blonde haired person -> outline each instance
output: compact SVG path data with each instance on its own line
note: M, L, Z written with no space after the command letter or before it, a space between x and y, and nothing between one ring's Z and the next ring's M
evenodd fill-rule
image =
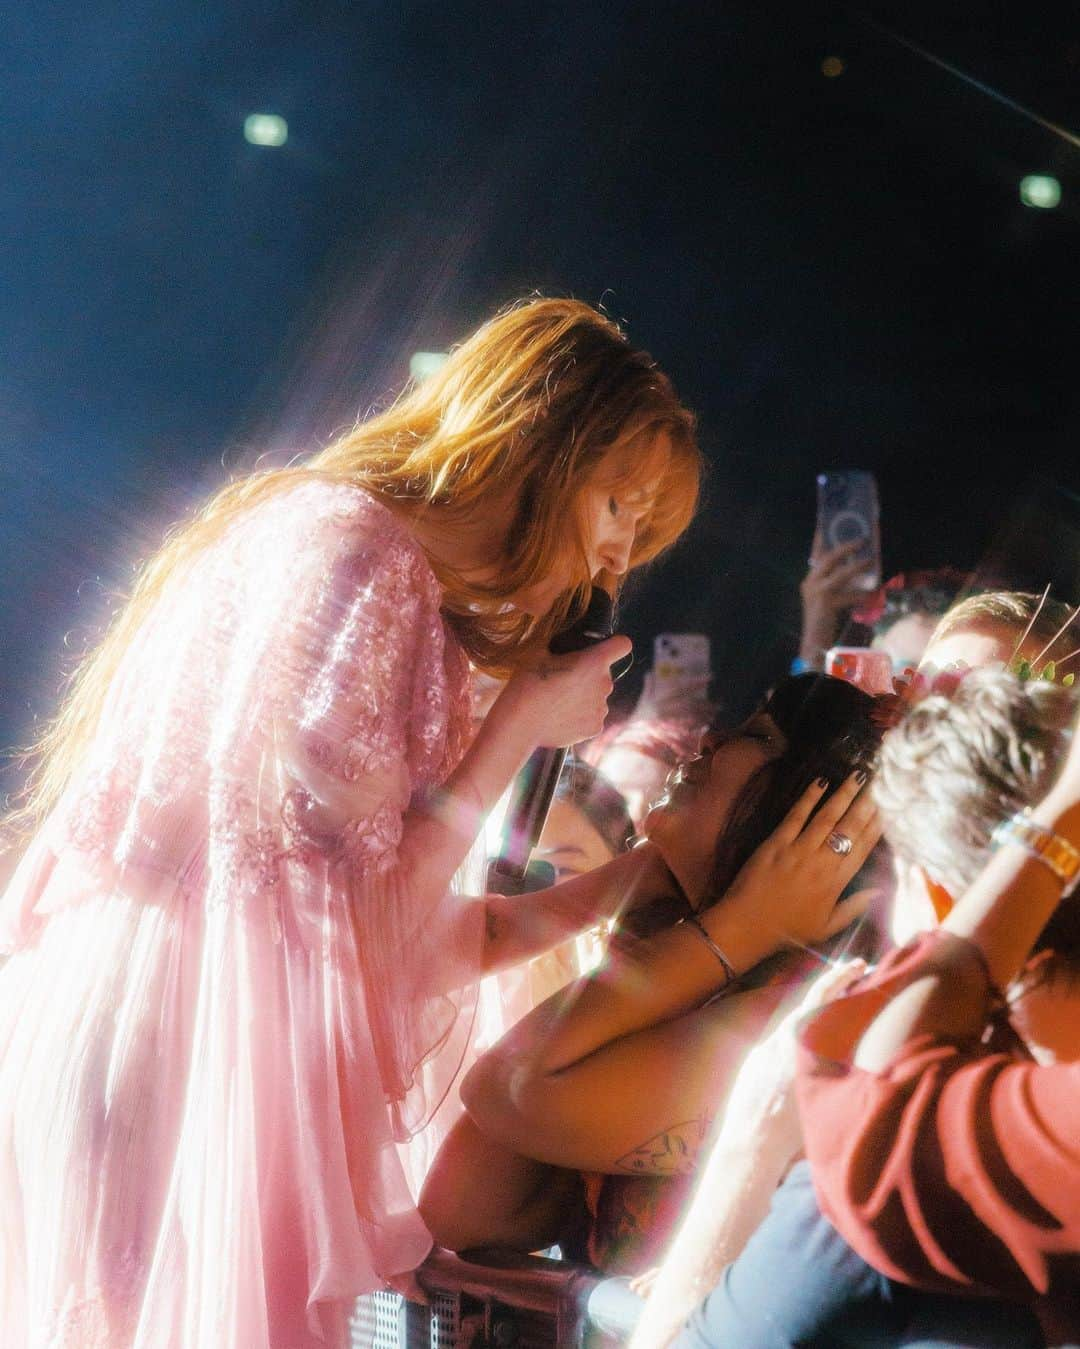
M297 1349L344 1345L351 1299L418 1265L431 1245L407 1184L398 1146L425 1127L451 1085L469 1039L475 984L482 971L531 955L595 921L614 899L586 879L525 903L455 896L453 881L487 812L534 746L574 742L600 729L610 685L609 666L630 649L625 637L558 661L546 655L550 635L580 611L594 581L609 586L673 542L694 513L701 464L691 421L665 376L604 317L573 300L534 300L499 314L460 346L438 374L301 465L251 476L226 487L153 558L32 757L25 798L7 823L26 848L0 908L0 1321L5 1345L76 1349ZM469 746L468 662L510 679Z
M1068 604L1045 595L1012 591L995 591L970 595L948 609L931 635L922 656L921 666L928 668L941 668L957 662L974 667L1005 663L1016 657L1038 662L1040 668L1046 660L1063 661L1075 648L1074 629L1070 630L1070 621L1074 611Z

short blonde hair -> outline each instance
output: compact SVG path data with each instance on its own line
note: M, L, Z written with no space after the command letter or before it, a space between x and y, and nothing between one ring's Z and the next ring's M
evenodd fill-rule
M1068 645L1070 632L1063 633L1059 643L1054 641L1074 610L1062 601L1026 592L997 591L971 595L949 608L942 617L930 639L930 645L958 632L997 627L1012 636L1017 644L1030 624L1030 638L1038 643L1041 648L1053 643L1053 650L1047 650L1046 659L1060 658L1077 645L1077 640Z
M932 695L917 703L885 738L872 790L883 820L885 835L898 859L921 867L958 897L977 876L988 858L993 831L999 822L1039 800L1052 784L1067 744L1067 732L1078 707L1072 690L1041 680L1023 681L1004 671L982 668L964 676L952 697Z

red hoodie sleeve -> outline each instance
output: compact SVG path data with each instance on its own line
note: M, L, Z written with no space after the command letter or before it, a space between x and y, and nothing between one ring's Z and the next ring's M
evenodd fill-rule
M894 955L847 996L824 1007L803 1029L797 1090L808 1153L822 1210L862 1257L892 1278L927 1289L995 1293L1016 1297L1072 1291L1080 1299L1080 1063L1041 1067L1015 1053L994 1052L977 1034L962 1045L922 1035L903 1046L887 1070L873 1074L852 1066L858 1040L888 1000L929 969L939 938L930 933ZM981 965L970 976L983 981L986 1011L980 1031L989 1025L993 991Z

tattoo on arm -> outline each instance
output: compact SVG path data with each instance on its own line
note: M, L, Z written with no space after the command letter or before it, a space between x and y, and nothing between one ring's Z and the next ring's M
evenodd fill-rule
M615 1161L618 1172L639 1175L673 1175L688 1174L695 1170L701 1148L708 1134L711 1121L709 1115L673 1125L650 1138Z
M486 938L489 943L493 943L498 939L499 933L499 920L490 903L485 903L485 930Z

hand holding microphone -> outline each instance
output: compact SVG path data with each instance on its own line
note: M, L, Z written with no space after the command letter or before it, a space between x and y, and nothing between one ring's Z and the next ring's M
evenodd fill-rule
M526 876L531 853L541 833L569 745L597 734L602 728L613 683L610 666L630 655L632 645L626 636L610 636L613 615L611 599L605 591L595 587L587 611L578 622L552 640L550 656L532 668L514 676L501 697L522 705L519 713L532 723L532 741L542 747L533 752L514 784L502 833L499 854L489 866L488 889L503 894L521 893L538 886Z
M602 727L613 685L611 667L631 654L632 644L624 635L611 636L612 607L609 595L597 587L584 616L552 640L550 652L534 665L513 675L499 698L500 712L512 715L516 724L527 726L531 743L547 748L565 747L596 735Z

